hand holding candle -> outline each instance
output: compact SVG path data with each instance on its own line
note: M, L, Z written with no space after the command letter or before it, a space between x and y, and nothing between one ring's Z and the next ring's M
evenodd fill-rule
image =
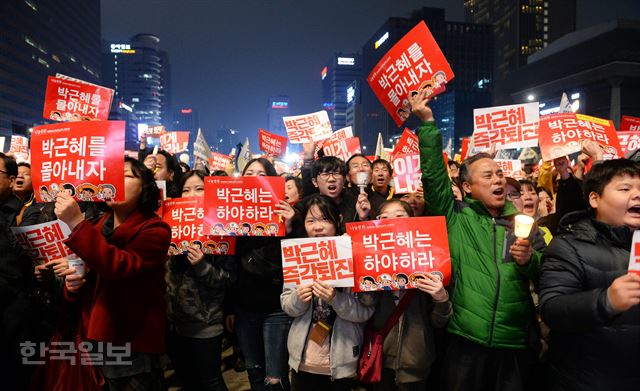
M514 222L514 233L517 238L515 242L511 246L509 250L510 254L519 265L524 266L530 262L533 250L530 242L525 238L528 238L535 221L532 217L524 215L516 215Z

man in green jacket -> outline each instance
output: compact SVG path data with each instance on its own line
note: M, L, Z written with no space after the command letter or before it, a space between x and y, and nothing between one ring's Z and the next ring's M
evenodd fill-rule
M459 174L467 196L462 204L455 204L442 153L442 137L434 121L425 91L410 98L413 112L423 123L418 131L423 187L427 210L430 215L446 216L452 266L452 279L449 288L454 311L448 325L449 341L445 358L445 377L449 390L523 390L529 379L528 375L536 357L533 347L536 340L534 311L529 289L529 280L536 282L540 271L540 253L533 249L544 250L544 243L537 230L527 239L516 239L513 233L513 218L517 213L516 208L506 200L506 181L501 169L488 154L478 154L463 162Z

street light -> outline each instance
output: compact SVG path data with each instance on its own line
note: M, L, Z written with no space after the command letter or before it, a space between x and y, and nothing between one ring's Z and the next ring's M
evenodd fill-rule
M528 101L533 101L535 98L536 97L532 94L529 94L527 97Z

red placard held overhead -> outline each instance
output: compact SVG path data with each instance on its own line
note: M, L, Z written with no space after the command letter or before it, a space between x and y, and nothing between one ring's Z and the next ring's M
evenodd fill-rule
M485 150L495 143L498 149L516 148L537 146L539 119L539 110L537 101L530 103L474 109L474 132L473 136L474 144L475 151Z
M263 129L259 128L259 149L268 154L274 156L281 156L285 154L287 145L287 138L282 136L277 135L269 132Z
M285 229L284 220L274 213L278 200L284 200L284 177L275 177L260 176L256 177L205 177L205 221L211 235L236 236L285 236Z
M13 153L18 161L27 161L29 158L29 141L27 137L18 135L12 135L10 145L10 152Z
M470 138L468 137L463 137L462 139L461 148L461 152L460 156L461 162L465 160L467 158L469 149L470 142Z
M190 132L188 131L174 131L172 132L166 132L160 135L160 145L161 149L171 154L176 154L184 151L188 148Z
M332 133L332 127L327 113L325 110L308 114L296 116L287 116L283 118L289 141L293 144L306 143L317 141L330 137Z
M435 274L441 277L445 285L448 284L451 272L449 249L445 218L441 216L435 217L419 217L392 219L386 219L362 222L347 223L347 232L352 240L355 282L354 291L396 290L414 288L416 277L422 272Z
M391 162L393 169L393 185L395 194L405 194L415 192L422 188L420 162L420 158L419 153L402 154L394 154Z
M148 126L144 132L145 135L149 137L156 138L160 138L163 133L164 135L165 131L165 127L162 125L159 125L155 126Z
M311 283L318 280L325 282L334 287L354 287L351 239L345 235L337 237L308 238L300 239L281 240L284 288L290 288Z
M405 128L392 153L392 160L394 155L399 154L408 154L419 153L418 142L418 138L416 134L409 129Z
M400 126L404 123L411 113L408 103L407 97L410 92L426 89L429 93L430 98L446 90L444 85L454 79L454 74L450 66L423 20L393 46L381 59L367 78L369 84L377 97L395 121L396 125Z
M318 151L322 149L325 144L335 141L342 140L353 137L352 126L347 126L349 127L342 128L332 133L330 137L316 142L315 150L314 155L317 160Z
M47 82L43 115L44 118L59 121L101 120L106 121L108 118L114 90L89 83L49 76Z
M360 140L358 137L354 137L350 138L329 142L324 144L323 149L326 156L334 156L339 158L346 162L352 155L361 153L361 149Z
M226 170L227 166L229 165L230 157L230 156L215 152L211 152L210 163L210 168L212 171L217 170Z
M618 131L617 134L620 143L621 149L623 154L625 154L629 151L633 151L640 148L640 131Z
M548 161L560 157L566 156L572 153L579 152L581 149L580 141L584 139L589 139L598 143L604 148L604 159L612 159L624 156L623 155L615 129L611 120L602 119L581 114L563 113L544 116L540 119L539 138L539 143L543 160Z
M619 131L640 131L640 118L636 117L628 116L622 116Z
M223 254L234 255L235 251L235 238L231 237L210 236L206 234L204 226L204 211L203 198L199 197L191 197L189 198L177 198L164 201L163 206L163 214L162 218L171 228L172 233L171 240L171 245L169 249L169 255L186 254L190 246L197 245L206 254Z
M31 140L31 161L32 171L40 174L32 176L34 191L38 202L51 202L59 191L66 191L80 201L124 201L124 143L125 121L96 121L86 122L82 121L39 126L34 128Z

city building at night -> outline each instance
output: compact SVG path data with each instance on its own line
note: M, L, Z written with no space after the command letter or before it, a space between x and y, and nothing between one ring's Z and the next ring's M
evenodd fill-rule
M174 112L173 119L170 130L182 131L186 130L190 131L194 140L197 135L198 128L200 127L199 122L199 117L198 112L194 109L190 107L184 107L179 109Z
M348 104L347 99L347 88L356 80L362 79L362 72L361 59L358 54L349 54L337 53L330 58L322 69L320 73L322 88L322 105L328 114L334 130L337 130L346 126L347 108Z
M115 89L114 102L120 101L131 107L139 122L150 126L163 125L170 130L172 123L172 113L170 105L170 69L167 54L160 49L160 40L157 36L149 34L138 34L129 41L103 42L103 85Z
M29 128L46 122L42 116L47 77L59 73L93 83L101 84L101 61L100 38L101 25L99 0L73 0L57 2L25 0L23 1L3 1L0 16L0 135L9 135L13 133L27 135Z
M466 22L493 25L495 46L494 57L494 105L505 104L509 100L507 91L504 86L504 80L511 72L527 64L527 57L541 50L550 43L570 32L575 31L576 25L576 0L551 1L547 0L464 0Z
M354 133L354 135L361 134L363 129L362 116L361 87L362 79L354 80L347 88L347 98L346 119L345 126L351 126Z
M406 127L416 128L419 124L415 117L410 118L401 128L397 127L367 83L366 79L374 67L386 52L420 21L424 20L451 66L455 75L454 79L446 85L447 91L439 95L431 104L438 125L442 132L445 146L451 141L452 146L459 146L459 139L473 133L472 114L473 108L490 106L492 93L493 42L491 26L487 25L446 21L444 9L432 8L425 8L413 12L410 18L389 18L367 42L362 49L363 76L361 93L363 130L355 135L361 136L361 144L374 148L378 133L381 132L386 146Z
M288 96L280 95L271 97L267 103L267 108L268 126L267 130L273 133L286 136L286 131L282 117L291 115L290 106L290 100Z
M615 20L609 22L583 29L564 36L529 58L528 64L513 72L506 78L506 83L512 103L531 101L539 101L541 115L557 112L561 95L565 91L578 112L611 120L618 126L622 115L640 116L640 52L629 48L637 47L640 37L640 20Z

